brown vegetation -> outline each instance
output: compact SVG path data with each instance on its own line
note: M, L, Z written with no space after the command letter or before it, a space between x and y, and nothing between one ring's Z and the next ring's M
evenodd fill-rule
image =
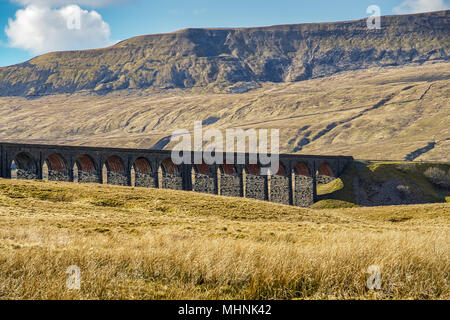
M297 208L256 201L175 191L47 182L33 182L0 180L0 299L269 299L449 299L449 231L450 204L444 204L319 210ZM367 270L370 265L380 266L382 274L382 289L374 292L366 290ZM80 292L66 289L66 269L72 265L80 266L82 279Z

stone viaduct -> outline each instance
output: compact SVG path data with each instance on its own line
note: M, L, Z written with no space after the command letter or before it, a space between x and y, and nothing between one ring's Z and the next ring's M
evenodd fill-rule
M296 206L308 206L314 203L317 198L317 184L329 182L339 176L348 164L353 161L353 157L335 156L315 156L288 154L280 154L280 169L276 174L269 176L260 175L260 164L235 165L229 164L202 165L186 164L176 166L171 159L171 151L91 147L0 143L0 177L8 179L12 178L75 182L82 183L98 183L139 187L160 188L192 191L226 196L251 198ZM246 163L249 163L250 154L245 154ZM234 154L235 160L238 155Z

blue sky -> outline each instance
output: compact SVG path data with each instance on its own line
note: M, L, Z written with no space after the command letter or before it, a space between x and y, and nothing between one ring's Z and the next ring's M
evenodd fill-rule
M193 0L187 1L173 0L22 0L0 0L0 67L25 61L39 54L55 50L82 49L106 46L120 40L126 39L137 35L168 32L189 27L239 27L349 20L367 17L366 8L371 5L379 5L382 15L430 11L448 8L448 0L348 0L341 1L331 0L316 0L312 1L300 0L229 0L225 1L205 0ZM68 30L62 17L72 16L73 12L79 14L81 22L79 28Z

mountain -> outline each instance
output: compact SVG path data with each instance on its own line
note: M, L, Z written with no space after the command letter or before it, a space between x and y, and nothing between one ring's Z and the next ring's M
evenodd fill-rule
M240 93L259 87L265 82L294 82L333 75L339 72L377 67L394 66L438 60L449 60L450 34L450 10L420 14L382 17L382 30L368 30L365 19L347 22L286 25L256 28L220 29L186 29L172 33L141 36L126 40L108 48L82 51L56 52L43 55L21 64L0 68L0 96L36 96L83 91L90 91L104 94L112 91L124 89L150 89L158 91L176 88L191 88L202 91Z

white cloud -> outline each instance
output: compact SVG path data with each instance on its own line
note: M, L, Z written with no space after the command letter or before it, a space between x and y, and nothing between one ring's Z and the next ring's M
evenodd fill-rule
M70 5L74 5L73 4L81 6L97 7L101 7L115 4L125 2L125 0L11 0L11 2L16 3L23 6L34 5L41 7L58 7Z
M8 38L10 46L27 50L35 54L39 54L51 51L85 49L103 47L113 43L110 39L110 27L96 11L90 11L81 9L78 5L70 5L60 8L41 7L36 5L30 5L25 8L17 11L14 19L10 19L5 31Z
M416 13L436 11L442 10L446 10L450 8L448 4L443 0L404 0L401 4L393 9L393 12L401 14L406 13Z

